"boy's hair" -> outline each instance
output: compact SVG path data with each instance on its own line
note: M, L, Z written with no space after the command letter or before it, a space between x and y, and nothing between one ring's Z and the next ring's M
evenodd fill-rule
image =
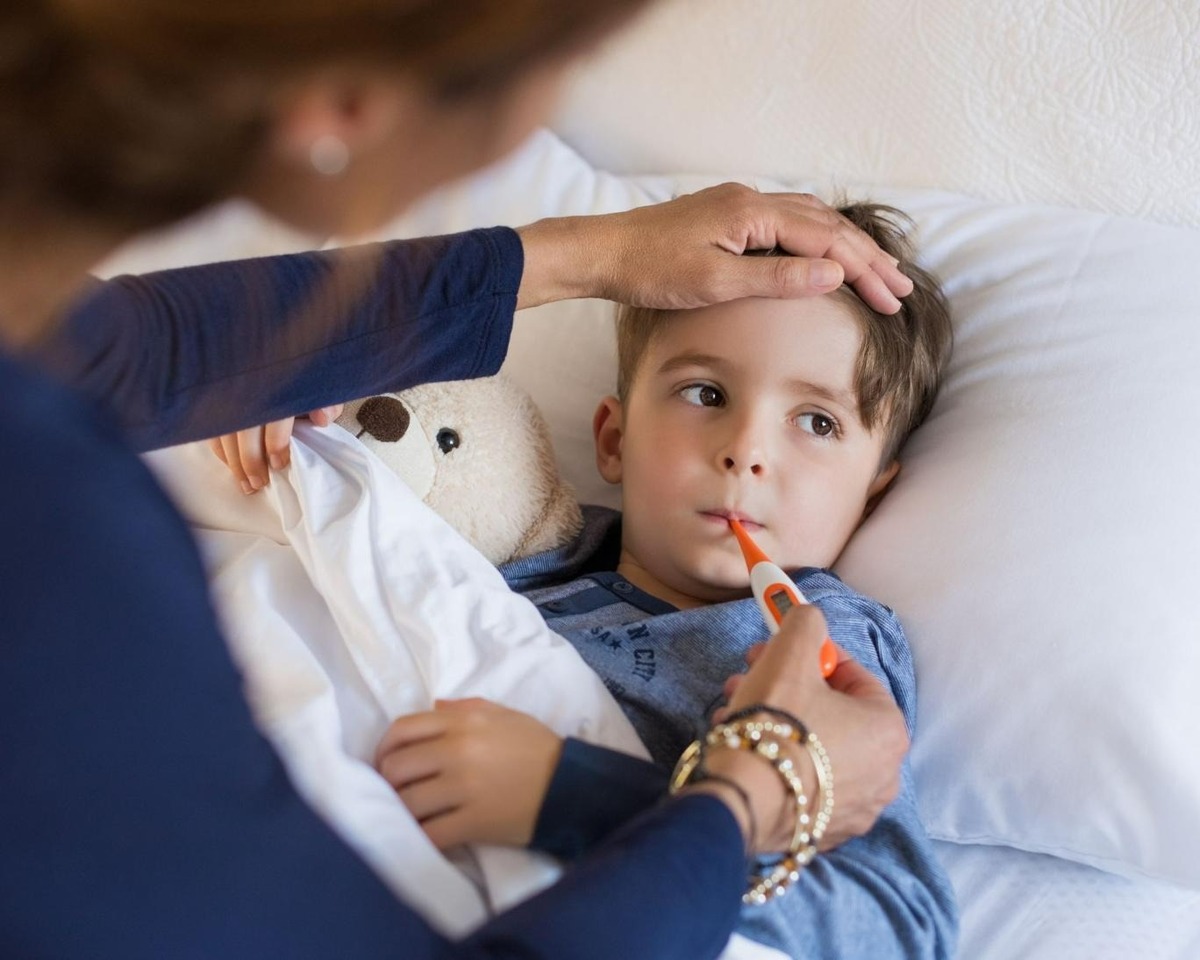
M855 389L861 422L870 431L883 424L886 430L881 469L892 461L909 435L929 415L952 347L952 330L948 306L937 279L914 262L914 251L905 229L912 227L912 220L899 210L879 204L858 203L840 206L837 211L870 236L887 253L899 259L899 268L914 282L913 292L901 300L901 309L895 316L877 313L845 285L833 294L853 306L861 321L862 342L856 362ZM644 351L676 311L620 306L617 317L618 365L618 397L625 403ZM788 255L777 249L747 253L769 256Z

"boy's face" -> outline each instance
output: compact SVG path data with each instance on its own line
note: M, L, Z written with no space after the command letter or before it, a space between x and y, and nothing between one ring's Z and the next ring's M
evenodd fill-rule
M767 554L783 568L832 565L861 520L869 503L888 486L898 465L879 471L884 439L882 426L869 433L860 423L853 382L861 335L854 309L834 294L803 300L747 299L685 312L671 318L644 351L624 407L613 397L603 401L594 419L598 468L607 481L623 485L622 575L644 590L680 606L747 595L748 573L726 518L737 517Z

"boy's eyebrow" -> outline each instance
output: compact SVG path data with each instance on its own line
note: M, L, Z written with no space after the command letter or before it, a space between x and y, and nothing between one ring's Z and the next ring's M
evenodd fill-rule
M814 394L853 412L859 411L857 397L853 391L833 389L825 385L801 378L795 378L787 382L788 389L796 393ZM690 352L673 356L662 363L657 371L661 374L666 374L682 368L697 366L714 368L719 371L730 366L729 362L720 357L708 354Z
M792 379L788 383L789 388L798 393L809 393L817 395L850 411L857 412L858 408L857 398L853 391L845 390L836 390L822 384L803 379Z
M719 369L728 367L729 363L721 358L714 355L690 352L672 356L661 364L658 370L660 374L673 372L678 369L693 366L715 367Z

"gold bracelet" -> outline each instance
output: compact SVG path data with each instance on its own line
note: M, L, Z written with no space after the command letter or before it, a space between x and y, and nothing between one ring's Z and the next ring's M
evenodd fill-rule
M768 869L760 867L752 874L750 887L743 896L743 903L760 905L777 896L782 896L790 885L798 880L801 871L816 855L819 841L827 828L833 812L833 775L831 762L819 739L809 731L793 723L740 720L714 726L703 740L693 741L681 756L671 778L670 793L675 793L693 780L698 771L702 777L706 747L725 747L753 752L767 761L781 778L796 803L796 820L789 849L780 861ZM803 744L817 773L818 788L811 804L791 759L782 753L781 741Z
M832 763L818 737L810 731L802 741L814 766L818 782L817 792L811 808L797 814L798 822L792 846L782 860L766 873L760 875L743 897L745 904L762 905L774 898L784 895L790 885L798 881L801 868L808 865L816 856L819 842L823 836L832 817L834 803ZM799 847L796 842L801 836L801 818L807 827L807 833L801 838Z
M737 747L733 740L747 741L749 748L765 739L785 740L799 744L807 731L801 731L789 723L781 723L769 721L738 720L714 725L709 731L705 739L710 746L717 746L719 741L729 746Z
M832 763L824 747L816 736L810 732L803 742L810 756L816 772L818 785L813 807L819 806L814 819L812 834L814 845L823 837L831 820L834 806L834 783Z

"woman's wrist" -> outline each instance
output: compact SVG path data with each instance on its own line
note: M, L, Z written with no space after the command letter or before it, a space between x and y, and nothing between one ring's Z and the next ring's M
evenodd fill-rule
M677 786L689 790L702 788L720 797L733 809L753 849L759 853L776 852L789 849L795 842L799 831L817 830L812 839L817 841L827 825L828 810L823 813L820 825L810 819L832 798L831 770L818 771L820 746L808 749L809 735L803 724L777 722L774 710L750 708L742 714L737 730L720 724L708 733L706 746L702 740L688 749L676 770ZM766 750L750 747L744 736L763 737Z
M790 713L758 703L736 712L724 722L718 723L683 752L672 775L671 793L686 789L706 791L721 799L732 812L742 832L749 854L780 853L772 865L756 864L751 873L751 884L743 895L743 903L761 905L785 893L815 856L832 817L834 803L832 766L820 739ZM814 783L810 784L798 768L794 748L802 748L811 764ZM775 790L761 777L765 767L777 781ZM791 820L790 836L784 837L787 820Z
M708 795L720 800L729 810L736 821L743 840L744 847L748 854L753 854L758 835L757 816L750 804L754 803L749 791L740 787L735 787L733 779L722 775L715 778L708 778L691 783L683 790L679 791L679 795Z
M753 805L752 817L757 825L758 835L749 839L759 853L785 849L792 835L795 820L796 808L780 777L764 759L748 751L715 746L705 752L705 770L711 774L734 780L745 789ZM807 787L815 786L815 774L800 763L796 769Z
M524 251L524 265L517 301L517 310L565 299L596 297L601 291L600 278L603 274L604 254L596 226L601 217L564 217L544 219L517 229Z

